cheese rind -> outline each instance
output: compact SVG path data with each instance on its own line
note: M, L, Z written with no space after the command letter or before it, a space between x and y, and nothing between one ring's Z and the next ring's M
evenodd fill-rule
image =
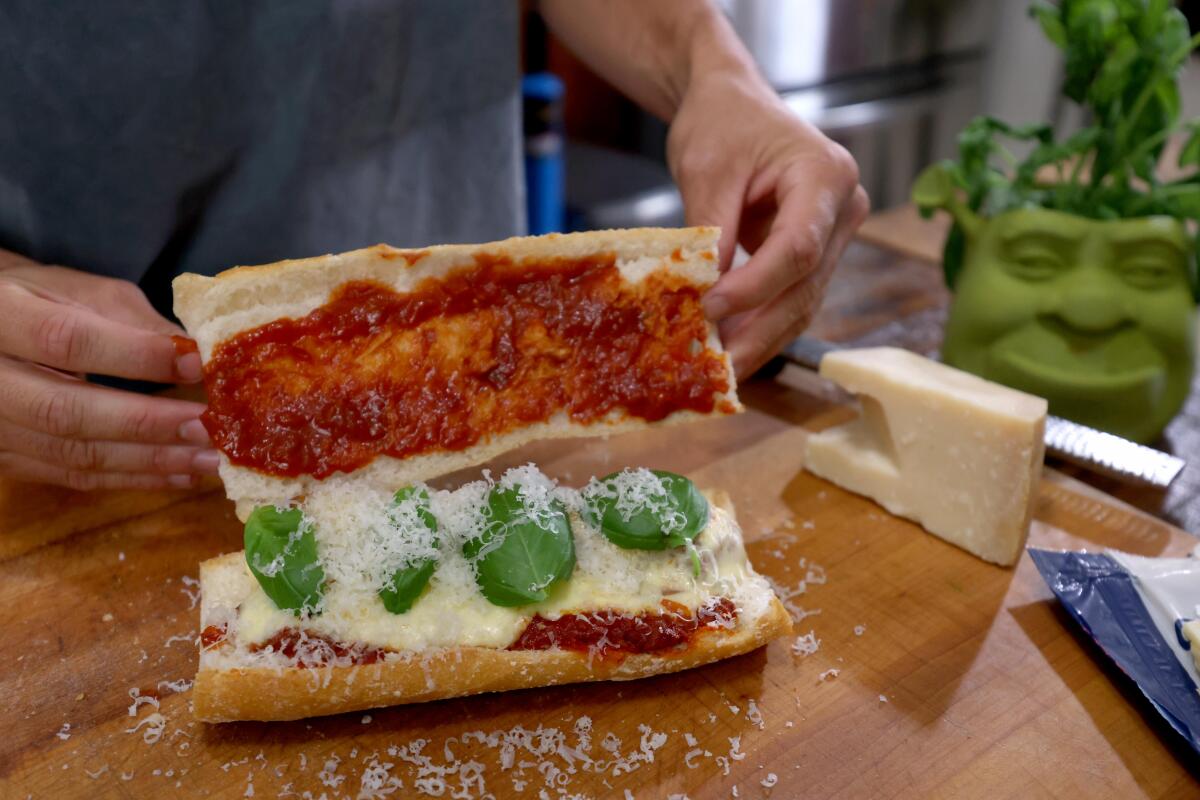
M928 531L993 563L1011 565L1017 560L1027 536L1044 452L1043 436L1047 405L1046 400L1005 387L897 348L874 348L831 352L821 361L820 374L860 397L863 413L855 420L809 437L805 462L810 471L852 491L870 497L892 513L916 521Z

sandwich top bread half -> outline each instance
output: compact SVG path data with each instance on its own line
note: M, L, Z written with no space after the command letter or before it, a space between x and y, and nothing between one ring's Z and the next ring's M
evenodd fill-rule
M731 365L701 307L700 296L718 277L715 228L609 231L512 239L492 244L400 250L383 245L338 255L232 269L211 278L185 274L174 281L175 311L200 349L209 404L203 420L221 456L220 476L243 522L256 506L299 498L328 477L350 473L361 483L383 491L473 465L533 439L606 433L740 410Z
M589 680L626 679L679 670L748 651L791 629L789 617L765 581L750 568L729 499L721 492L703 493L685 477L634 466L576 488L560 487L531 465L450 490L434 490L425 480L476 464L533 439L607 433L740 411L732 369L699 299L717 277L716 228L615 231L515 239L487 245L398 250L385 245L338 255L175 279L175 308L200 349L209 404L203 420L221 456L221 477L243 523L245 549L201 564L201 654L192 707L203 721L288 719L482 692Z

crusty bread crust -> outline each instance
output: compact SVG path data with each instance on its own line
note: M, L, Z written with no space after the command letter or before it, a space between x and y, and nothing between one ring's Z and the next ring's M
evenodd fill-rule
M704 290L718 278L717 244L719 228L698 227L677 229L636 229L524 237L480 245L446 245L417 250L397 249L384 244L340 254L228 270L214 277L183 274L173 281L175 311L197 343L203 361L207 363L216 345L233 335L280 318L303 316L326 302L332 290L350 280L375 280L402 292L413 290L421 281L473 265L476 256L483 253L515 260L577 257L612 252L625 279L634 282L650 272L665 270ZM586 426L562 416L494 437L461 451L428 453L401 460L382 455L348 476L356 482L385 490L477 465L503 452L538 439L610 434L646 428L649 423L616 415ZM227 492L243 522L255 506L289 501L308 492L316 480L311 477L279 478L234 465L222 454L219 470ZM714 325L709 325L708 347L725 361L729 387L723 405L740 411L732 365L722 348ZM672 424L696 419L703 415L687 411L674 413L657 424Z
M634 679L688 669L754 650L776 637L791 632L791 617L773 595L765 612L753 620L740 620L734 631L702 631L683 653L663 655L632 655L621 661L589 658L586 654L562 650L512 651L475 647L435 650L424 654L407 654L370 665L315 668L202 668L197 674L192 692L193 712L198 719L208 722L247 720L288 720L469 695L581 682Z

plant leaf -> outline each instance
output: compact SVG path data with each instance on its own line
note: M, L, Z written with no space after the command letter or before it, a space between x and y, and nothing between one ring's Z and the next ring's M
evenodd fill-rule
M1179 167L1195 166L1200 168L1200 117L1190 120L1187 124L1189 134L1179 154L1178 163Z
M1042 0L1037 0L1029 9L1029 14L1037 20L1047 38L1061 49L1067 45L1067 34L1063 24L1059 7Z
M911 199L925 215L931 214L934 210L947 208L957 190L953 177L954 163L940 162L928 167L920 173L913 185Z
M959 224L955 223L948 233L943 252L943 272L947 286L953 291L962 268L965 252L965 233Z

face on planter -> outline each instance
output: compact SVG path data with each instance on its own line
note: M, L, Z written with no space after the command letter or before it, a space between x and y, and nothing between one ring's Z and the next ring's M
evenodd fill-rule
M1184 228L1174 219L1158 218L1100 221L1042 209L1010 211L985 222L969 240L947 329L943 354L947 363L1047 398L1052 413L1144 441L1156 436L1182 405L1189 388L1195 339L1195 308L1186 273L1188 241Z

